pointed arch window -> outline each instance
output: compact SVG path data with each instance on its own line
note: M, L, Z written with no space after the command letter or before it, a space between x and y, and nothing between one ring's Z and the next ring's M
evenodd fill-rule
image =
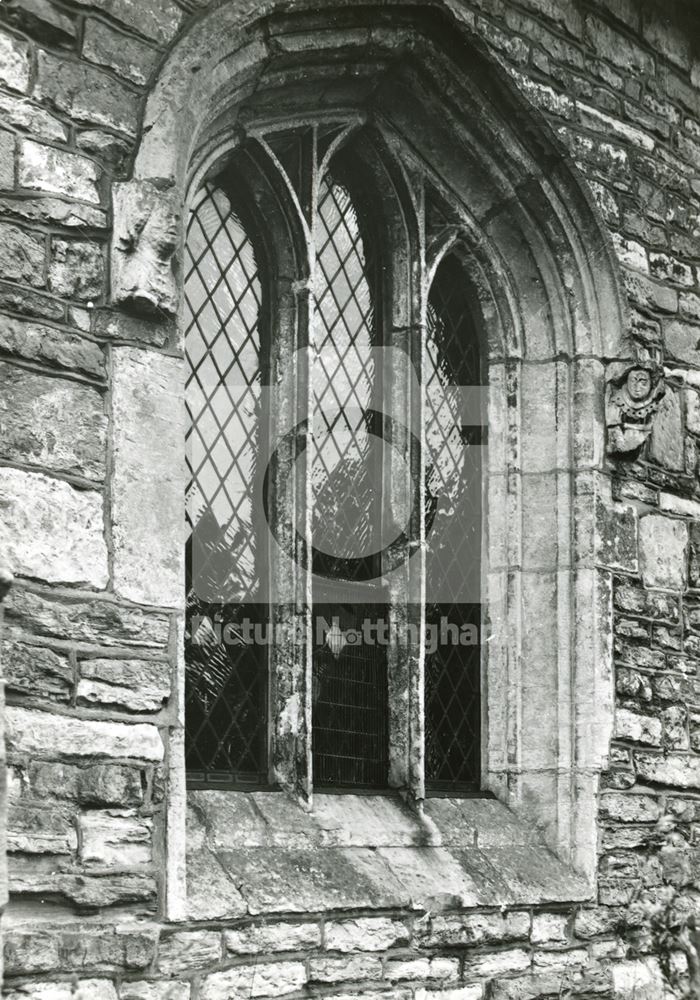
M480 788L480 616L481 474L477 438L461 421L458 388L480 384L478 341L459 260L449 254L438 268L427 299L427 322L421 311L422 258L396 172L372 129L324 125L252 134L218 175L207 180L194 196L187 233L185 339L188 367L188 596L186 714L190 784L201 786L280 784L308 797L313 788L398 788L412 793ZM445 551L444 521L457 518L462 523L458 548ZM475 588L471 602L449 578L466 570ZM475 627L476 641L466 650L460 640L466 625Z

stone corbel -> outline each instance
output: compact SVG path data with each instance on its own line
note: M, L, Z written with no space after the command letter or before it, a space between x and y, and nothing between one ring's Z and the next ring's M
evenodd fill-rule
M113 231L111 288L113 302L141 315L154 316L162 315L175 316L178 298L175 268L181 217L181 206L175 189L160 187L152 181L134 180L113 185L114 227Z
M607 453L611 455L629 454L638 450L648 438L652 429L653 418L665 393L664 374L662 366L652 361L640 361L626 367L608 380L606 388Z

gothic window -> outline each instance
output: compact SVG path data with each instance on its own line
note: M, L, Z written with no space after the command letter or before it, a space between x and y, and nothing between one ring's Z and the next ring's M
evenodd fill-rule
M405 222L409 204L390 183L391 165L369 128L311 125L302 129L253 134L195 193L186 236L185 315L188 427L186 691L187 768L191 787L251 787L284 782L282 698L298 706L295 763L308 787L344 789L406 787L410 778L400 750L422 733L421 767L428 791L473 791L480 787L481 464L479 427L464 421L461 392L481 382L479 338L470 309L466 278L457 251L446 254L431 281L415 235L419 221ZM291 406L299 418L284 436L276 429ZM308 289L292 309L285 298L288 287ZM281 440L293 442L285 459Z

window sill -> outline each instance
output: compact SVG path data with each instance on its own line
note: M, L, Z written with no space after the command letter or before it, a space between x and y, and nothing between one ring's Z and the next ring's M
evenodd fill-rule
M307 812L283 793L196 791L188 793L188 918L192 920L225 919L257 914L326 912L337 910L406 908L430 911L487 906L515 906L582 901L591 897L591 887L550 852L532 830L496 799L434 799L426 801L422 817L409 810L399 797L315 794L313 812Z

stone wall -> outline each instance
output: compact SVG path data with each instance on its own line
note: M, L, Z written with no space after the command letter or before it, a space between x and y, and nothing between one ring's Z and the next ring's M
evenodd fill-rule
M202 871L214 910L191 910L180 925L164 922L167 766L176 759L181 725L177 676L180 552L159 542L159 512L180 509L180 470L158 467L158 450L142 443L181 440L176 336L164 313L170 292L156 281L173 250L162 246L152 296L133 293L134 281L117 270L121 287L130 286L131 313L114 308L107 275L124 234L111 234L112 188L130 177L144 99L160 61L206 3L168 0L7 0L0 9L0 544L18 581L6 600L2 658L7 689L8 839L11 902L5 920L6 990L12 1000L173 1000L316 995L342 999L369 993L390 1000L500 1000L569 996L659 1000L667 978L681 997L698 958L687 916L699 909L695 891L700 804L700 493L700 30L689 5L609 0L462 0L459 14L543 115L586 181L611 234L628 296L635 356L664 364L667 390L639 458L611 457L606 461L617 509L599 528L614 552L616 731L601 795L598 899L583 903L545 891L537 901L502 907L498 897L418 909L407 904L380 906L370 896L354 908L307 902L291 916L239 896L234 882L217 882L214 867ZM145 368L150 391L137 393Z

